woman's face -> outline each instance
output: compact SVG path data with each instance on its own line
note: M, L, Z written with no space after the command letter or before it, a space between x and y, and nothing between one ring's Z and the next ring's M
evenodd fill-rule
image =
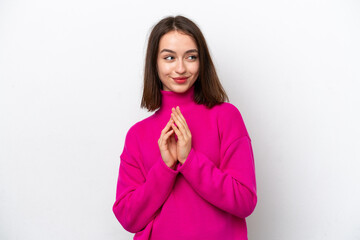
M163 90L181 93L186 91L193 85L197 78L199 73L199 67L198 48L193 38L180 31L170 31L161 37L159 44L159 48L157 60L157 67L158 75L163 85Z

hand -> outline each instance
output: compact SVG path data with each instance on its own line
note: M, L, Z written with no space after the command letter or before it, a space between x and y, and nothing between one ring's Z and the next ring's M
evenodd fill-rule
M161 155L162 158L165 164L170 168L175 169L175 166L177 162L177 158L176 143L175 137L174 130L171 129L171 124L173 121L171 118L165 127L161 132L160 139L159 137L158 143Z
M175 121L176 125L176 127L174 123L171 123L171 126L177 136L178 140L176 144L177 149L177 158L181 164L184 164L191 150L191 146L192 136L185 119L180 110L179 106L176 107L178 108L172 108L171 118Z

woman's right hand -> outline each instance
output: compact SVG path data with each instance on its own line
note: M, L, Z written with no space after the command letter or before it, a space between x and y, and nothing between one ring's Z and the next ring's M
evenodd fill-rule
M177 149L174 130L172 129L171 128L171 123L173 123L174 122L172 118L168 121L168 123L167 124L161 132L160 139L159 137L158 143L161 155L162 158L165 164L170 168L174 169L177 162Z

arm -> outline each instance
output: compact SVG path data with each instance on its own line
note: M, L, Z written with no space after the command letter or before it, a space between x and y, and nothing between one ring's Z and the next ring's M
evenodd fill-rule
M219 120L219 127L221 144L220 148L221 154L220 164L219 168L204 154L192 148L184 164L177 168L198 194L210 203L219 208L240 218L244 218L250 215L253 211L257 202L256 186L254 161L251 140L248 135L240 114L238 110L229 105L230 109L226 114L220 114L224 117Z
M116 200L113 206L113 211L116 217L123 227L128 231L134 233L143 229L151 220L170 194L178 172L167 167L161 158L161 156L149 171L146 176L143 170L139 154L138 145L135 135L130 129L126 137L123 151L120 157L121 161L120 163L116 194Z

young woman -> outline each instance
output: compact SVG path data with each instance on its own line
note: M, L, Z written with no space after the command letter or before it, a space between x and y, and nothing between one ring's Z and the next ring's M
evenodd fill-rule
M257 202L254 160L250 138L239 110L229 102L224 102L228 98L218 78L204 38L199 28L190 20L182 16L164 18L154 26L149 37L145 65L143 96L141 106L151 111L157 110L153 115L134 124L127 132L123 151L121 155L115 202L113 206L113 211L117 219L126 230L135 234L134 239L153 239L190 240L195 239L220 240L247 239L247 230L245 218L253 212Z

